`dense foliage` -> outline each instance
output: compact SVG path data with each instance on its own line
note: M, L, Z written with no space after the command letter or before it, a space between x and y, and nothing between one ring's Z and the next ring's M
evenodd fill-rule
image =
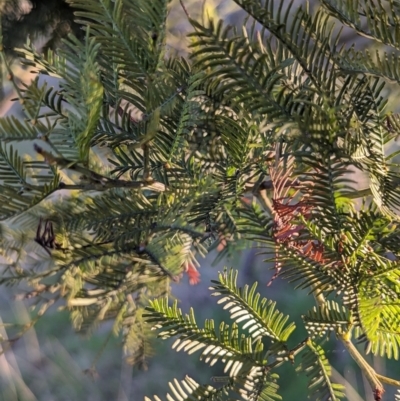
M73 10L67 2L58 0L34 0L30 1L12 0L3 0L0 4L0 13L3 39L2 40L3 48L8 58L16 57L15 49L23 47L28 37L32 41L47 39L41 44L41 48L44 53L49 49L55 49L61 45L61 39L65 37L71 32L75 35L81 38L83 33L79 25L74 20Z
M175 57L165 46L168 0L69 0L78 22L87 29L82 41L71 35L56 53L47 48L44 56L30 43L18 53L37 76L29 85L19 85L14 79L3 47L1 55L27 117L24 121L12 116L0 119L0 218L4 221L1 232L1 283L7 285L26 283L31 289L23 296L35 303L33 323L59 299L63 299L77 331L90 332L101 322L112 319L114 333L122 333L129 361L142 364L147 356L150 325L161 328L160 338L178 337L175 346L190 353L201 350L201 357L210 365L222 360L227 375L219 386L201 386L189 378L171 385L173 393L169 400L222 400L234 396L249 400L279 400L275 368L284 363L295 363L299 372L309 376L312 398L337 400L343 396L343 387L331 382L329 365L322 342L331 333L340 340L368 379L376 400L382 399L383 383L400 384L375 372L353 344L353 338L366 344L366 351L398 360L400 344L400 285L399 170L394 149L400 130L400 117L386 109L385 82L399 86L400 6L396 1L356 0L322 0L316 10L284 1L233 0L249 14L242 30L224 25L223 21L196 21L187 16L192 26L190 53L186 58ZM237 288L235 272L226 269L211 288L233 320L231 327L224 323L216 331L212 319L199 329L192 312L186 317L165 298L171 280L178 281L185 271L194 285L199 280L198 258L217 248L219 258L254 244L275 264L275 277L287 278L314 295L315 307L302 316L309 335L299 344L290 343L295 326L275 308L275 304L256 293L256 286ZM349 27L372 42L393 48L391 54L379 49L372 54L341 42L341 25ZM19 141L32 141L32 155L21 155L14 147ZM45 75L59 78L59 87L49 87ZM366 187L360 187L355 177L365 177Z

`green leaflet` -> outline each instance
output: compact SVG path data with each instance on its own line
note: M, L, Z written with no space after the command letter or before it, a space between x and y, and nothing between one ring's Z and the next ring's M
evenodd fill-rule
M81 41L71 35L56 52L48 52L45 58L30 44L20 52L27 65L39 74L26 86L13 81L26 117L9 116L0 120L0 219L5 220L1 238L0 283L8 284L27 283L37 317L42 315L56 299L63 298L76 330L91 334L103 321L112 320L114 334L121 334L128 360L145 365L151 343L150 323L161 330L160 338L176 337L175 349L197 354L210 366L220 362L226 371L220 386L201 385L189 378L171 383L170 399L198 400L240 398L255 401L279 399L276 367L290 362L309 377L309 393L318 400L343 398L342 388L333 383L324 338L341 342L351 351L355 341L365 342L366 351L396 359L399 354L399 287L400 230L398 226L400 169L398 158L399 116L387 110L397 103L397 95L386 97L387 89L398 90L399 6L396 1L322 0L314 8L283 0L234 0L249 17L236 29L222 20L193 19L188 54L178 58L168 46L167 18L170 5L168 0L70 0L87 34ZM218 324L209 318L199 327L193 310L186 317L176 304L169 305L170 281L198 282L201 257L214 250L216 263L229 256L239 260L239 251L252 247L265 257L259 285L240 286L235 270L224 271L212 283L212 295L218 297L217 305L229 312L230 322ZM308 338L295 339L296 327L275 301L264 297L264 283L278 285L280 279L288 279L314 297L316 305L302 316ZM378 49L376 54L354 49L338 28L346 26L367 38L369 48L382 42L396 50ZM357 353L349 351L374 386L375 399L381 390L379 376L361 363ZM44 81L47 74L57 78L57 86ZM15 148L29 142L26 155ZM26 248L35 256L34 262L27 257Z

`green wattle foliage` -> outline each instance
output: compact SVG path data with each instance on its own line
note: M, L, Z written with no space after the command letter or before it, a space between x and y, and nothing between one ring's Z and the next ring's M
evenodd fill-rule
M1 56L25 113L24 121L11 115L0 119L0 267L0 284L30 286L24 297L34 303L33 322L61 299L77 331L91 333L100 323L112 320L114 334L123 336L128 361L145 366L153 327L161 329L160 338L177 337L174 347L190 353L198 352L206 364L224 363L226 376L220 386L200 385L190 378L172 383L168 400L227 400L233 397L255 401L280 399L276 368L285 363L295 363L298 373L308 375L310 395L315 400L337 400L344 397L343 387L331 382L331 368L324 350L324 339L329 335L341 342L366 376L375 400L382 400L383 383L400 384L375 372L352 342L365 343L365 352L398 360L400 345L400 242L399 215L400 199L397 139L400 133L400 117L389 109L385 84L389 82L393 93L399 89L400 5L394 0L320 1L315 10L284 0L232 0L247 13L241 30L205 17L203 22L191 19L190 54L177 58L165 49L169 0L69 0L77 22L84 27L85 37L68 36L57 50L41 54L30 42L17 52L37 77L25 86L14 81L3 45ZM199 282L198 259L216 249L218 261L238 249L255 245L274 266L275 276L291 280L297 288L306 288L315 300L315 307L302 316L308 336L298 344L287 343L295 328L270 300L262 299L255 286L237 288L235 271L224 271L213 284L212 293L233 321L216 329L210 319L199 329L192 310L188 316L167 302L171 283L187 273L192 284ZM366 38L369 46L378 49L373 54L342 41L341 27L347 27ZM16 150L22 140L33 144L29 156ZM57 89L45 81L48 74L58 81ZM365 177L365 186L360 186L359 177Z

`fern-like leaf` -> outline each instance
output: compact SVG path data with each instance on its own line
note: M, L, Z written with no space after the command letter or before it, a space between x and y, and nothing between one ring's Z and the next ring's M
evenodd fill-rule
M237 274L232 269L219 274L219 281L211 281L215 285L209 289L213 291L211 295L221 297L218 301L218 304L224 304L224 308L230 312L231 319L238 323L244 322L243 329L247 329L251 337L255 340L261 336L267 336L274 342L280 343L284 345L295 328L293 323L286 325L289 317L275 310L275 303L264 298L260 300L260 294L256 292L257 282L250 289L247 285L243 288L238 288L236 283L237 279Z
M331 368L323 350L321 346L309 340L307 343L307 347L303 354L301 363L297 369L305 372L310 377L309 388L310 395L317 401L323 401L328 400L335 401L345 397L344 386L334 383L332 383L330 378L331 374Z

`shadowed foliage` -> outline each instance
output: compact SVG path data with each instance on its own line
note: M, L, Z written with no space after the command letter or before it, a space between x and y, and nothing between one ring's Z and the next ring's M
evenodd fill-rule
M344 397L344 387L331 381L331 369L323 344L332 332L365 374L375 400L381 400L385 383L399 386L399 382L378 374L352 342L364 343L366 352L398 360L400 344L399 267L400 246L399 215L398 115L388 110L384 84L399 85L400 19L398 2L367 0L321 1L315 9L283 0L234 0L248 14L241 30L205 16L202 22L187 17L191 25L190 53L186 58L172 56L165 45L169 0L68 0L84 36L69 35L55 52L48 41L43 54L31 42L16 52L37 76L28 84L19 85L10 76L26 116L25 121L11 116L0 119L0 203L2 268L0 282L5 285L26 284L31 287L24 297L34 303L34 322L56 302L61 300L78 332L90 333L105 321L113 321L113 332L122 336L129 361L144 366L150 351L151 327L161 330L160 338L178 337L173 347L192 353L198 351L206 364L224 363L226 377L219 378L221 386L200 385L190 378L172 383L169 400L226 400L234 396L246 400L279 400L277 368L284 363L294 363L298 372L309 377L309 393L315 400L337 400ZM216 328L212 319L199 328L193 310L185 316L177 306L168 303L171 281L178 281L185 272L193 285L199 280L199 258L216 249L219 259L255 245L275 267L274 278L288 279L314 296L315 307L301 316L308 336L297 344L291 343L295 325L269 300L256 293L256 286L238 288L234 270L224 270L211 289L233 322ZM357 50L351 44L339 45L343 25L363 35L371 42L391 47L394 52ZM22 155L14 146L21 141L32 141L32 155ZM46 74L57 78L60 87L51 87L46 81ZM355 173L366 178L364 186L355 180ZM6 69L10 68L3 46L2 59Z

